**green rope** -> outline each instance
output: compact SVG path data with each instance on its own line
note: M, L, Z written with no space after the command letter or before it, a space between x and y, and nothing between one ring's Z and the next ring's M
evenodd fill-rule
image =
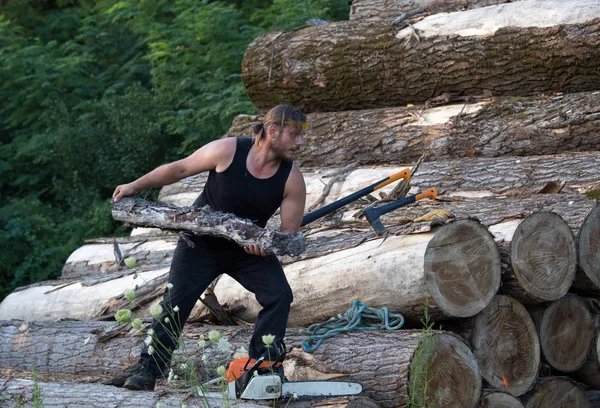
M344 314L340 314L337 318L332 318L324 322L312 325L306 329L302 329L301 333L309 335L302 343L303 350L307 352L313 352L320 346L324 339L332 337L340 333L351 330L379 330L383 329L392 330L396 330L402 327L405 321L403 316L398 313L390 313L386 307L379 309L369 307L358 300L355 300Z

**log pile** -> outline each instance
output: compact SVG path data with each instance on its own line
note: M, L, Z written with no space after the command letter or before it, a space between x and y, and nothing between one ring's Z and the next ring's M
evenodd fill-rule
M280 225L276 215L261 232L232 218L233 227L210 221L200 233L225 236L242 244L265 237L279 255L294 294L287 335L286 375L290 380L335 379L359 381L365 389L361 398L337 398L319 401L285 401L285 406L396 407L503 407L598 406L600 391L600 208L595 200L600 196L600 68L600 6L594 0L536 1L353 0L351 20L261 36L248 46L242 69L247 93L261 113L278 103L294 103L310 115L305 144L297 159L307 182L306 211L319 208L406 167L413 168L410 183L388 186L302 228L302 246L290 251L287 239L274 233ZM118 399L120 406L207 405L190 397L177 385L161 379L156 392L138 396L101 383L136 361L144 335L113 320L117 309L129 308L148 325L148 308L161 300L178 231L197 228L197 209L188 209L207 181L205 173L162 188L159 201L179 208L143 204L114 209L116 218L144 227L128 238L91 240L66 261L62 279L18 289L0 304L0 394L22 406L30 402L37 384L48 407L89 399L89 406L105 406ZM354 299L402 313L407 322L397 332L353 331L327 339L312 355L300 348L306 335L298 329L343 314ZM259 304L236 282L224 274L212 288L223 310L234 323L215 327L232 343L225 360L248 341ZM191 355L197 368L206 368L198 340L219 322L206 303L206 296L194 308L172 368L176 371ZM386 235L376 236L361 210L434 186L441 193L435 201L424 200L381 217ZM246 135L260 115L237 116L225 137ZM268 405L251 400L233 403L248 408ZM123 294L128 288L137 291L135 306ZM437 325L421 327L425 315ZM39 375L31 382L32 364Z

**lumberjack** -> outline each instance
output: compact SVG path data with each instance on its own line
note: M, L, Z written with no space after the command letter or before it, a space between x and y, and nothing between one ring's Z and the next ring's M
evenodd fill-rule
M306 188L302 174L292 161L296 152L303 144L303 136L308 124L306 116L297 108L286 104L273 107L265 116L264 121L253 126L253 138L225 138L208 143L186 158L161 166L132 182L117 186L112 196L115 202L123 197L135 195L146 189L164 186L202 172L209 171L208 179L203 191L194 203L195 207L209 206L213 209L251 220L262 228L279 207L282 232L297 232L301 224L306 198ZM197 300L213 280L223 273L227 273L255 295L262 308L258 315L249 348L250 361L270 356L262 366L283 376L282 363L285 356L283 341L292 299L292 292L277 257L254 244L242 247L222 237L190 235L187 239L178 241L169 273L169 289L165 291L160 318L154 318L152 341L143 348L139 362L126 372L125 388L136 390L153 390L156 379L169 369L172 354L184 324ZM268 351L262 340L264 335L274 335L273 345ZM195 246L187 245L189 239Z

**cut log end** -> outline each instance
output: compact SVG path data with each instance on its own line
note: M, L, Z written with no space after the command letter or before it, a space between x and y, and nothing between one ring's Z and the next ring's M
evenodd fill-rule
M567 223L557 214L545 211L540 211L526 217L517 229L513 237L511 245L511 260L513 269L519 283L527 293L543 301L554 301L565 295L572 283L576 272L577 258L575 243L572 232Z
M583 300L575 295L568 295L550 304L544 312L540 327L540 341L543 353L548 363L558 370L565 372L571 372L580 368L584 363L590 351L594 338L594 330L592 316Z
M568 407L571 408L589 408L590 404L584 391L573 382L567 379L559 378L546 380L542 379L543 383L533 394L526 404L526 408Z
M600 288L600 205L597 204L588 215L584 221L579 233L578 239L579 263L586 276L591 280L593 284Z
M408 383L410 400L415 402L415 406L456 407L462 407L466 408L478 406L480 400L482 385L480 371L476 360L468 346L457 336L446 333L439 333L428 337L420 343L411 360Z
M503 392L495 391L484 392L481 407L484 408L523 408L522 403L515 397L509 394Z
M521 395L530 389L534 383L537 376L540 362L540 346L538 336L533 319L522 304L510 297L498 295L490 303L475 319L472 340L473 350L481 369L483 378L492 386L516 396Z
M424 264L426 282L430 294L440 308L449 315L457 317L468 317L473 316L483 310L495 295L500 285L501 267L499 252L492 236L484 226L473 220L465 219L445 226L439 230L429 244L426 250Z

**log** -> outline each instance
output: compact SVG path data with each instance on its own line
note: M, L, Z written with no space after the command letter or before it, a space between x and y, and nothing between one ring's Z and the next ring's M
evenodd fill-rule
M356 162L361 165L399 164L416 161L424 153L429 161L445 160L467 157L532 156L556 154L575 151L600 150L600 136L596 130L600 127L600 91L584 93L566 94L556 96L512 97L498 97L485 101L460 97L448 101L451 105L431 107L424 105L338 112L316 112L308 115L310 124L304 139L305 143L295 159L296 164L303 167L343 166L350 162ZM251 135L251 126L255 121L262 120L262 116L241 115L235 118L226 136Z
M492 389L485 389L482 395L482 399L481 408L523 408L522 403L515 397L507 393L499 391Z
M439 307L449 316L464 317L471 317L483 310L489 303L497 292L500 285L501 270L500 257L493 237L486 227L473 220L464 219L442 227L428 244L424 257L424 267L425 279L429 293Z
M431 14L445 12L449 12L467 10L510 2L512 0L353 0L350 11L350 20L373 21L389 19L395 19L420 7Z
M291 103L306 113L350 110L397 106L421 102L442 94L525 96L548 92L582 92L600 90L600 74L597 69L597 62L600 57L599 30L600 4L590 0L572 0L568 2L541 2L530 0L452 13L431 15L406 28L397 27L388 21L376 22L339 22L262 35L248 46L242 64L242 79L249 98L262 113L279 103Z
M573 287L574 291L585 292L599 293L600 289L600 207L597 202L585 219L579 231L577 240L578 252L578 264L580 268L577 274Z
M306 337L297 329L288 329L286 334L287 356L285 363L285 371L290 380L340 379L362 383L364 391L361 395L372 399L382 407L405 407L409 399L407 382L411 372L411 360L425 333L423 330L402 330L393 332L363 331L352 331L326 339L314 353L310 354L301 351L300 344ZM139 354L142 338L125 332L101 343L100 339L115 326L104 322L1 322L0 329L0 367L8 367L18 370L29 370L33 362L39 374L48 373L77 374L95 380L118 374L122 369L133 362ZM429 380L431 395L446 395L464 402L464 407L476 406L481 392L481 379L477 365L468 347L454 336L443 332L433 332L432 339L425 348L433 354L422 353L418 355L431 358L432 369L413 378L417 381ZM198 336L216 328L232 345L232 352L225 356L216 353L212 345L204 351L211 359L219 357L218 364L228 360L233 352L249 342L252 328L242 327L187 326L184 336L184 345L175 354L173 366L175 371L181 362L191 358L199 364L202 351L198 345ZM164 382L159 382L158 391L165 386Z
M519 396L525 393L534 385L540 365L540 344L534 321L523 305L514 299L507 296L497 295L483 311L474 318L472 337L472 349L481 369L482 376L492 387L509 393L514 396Z
M178 238L177 236L148 237L144 236L135 236L116 239L112 242L100 243L90 243L79 248L72 253L66 261L61 274L63 279L79 278L101 274L106 274L131 269L121 263L117 262L114 252L117 244L123 259L129 257L135 259L135 267L137 271L145 271L169 268Z
M510 244L510 258L511 268L507 267L503 270L503 285L500 292L514 297L524 303L537 303L556 300L564 296L570 288L574 278L577 264L577 259L575 243L572 232L567 223L557 214L547 211L533 212L521 222L512 237Z
M526 402L525 408L569 407L570 408L589 408L590 404L582 387L576 383L566 378L548 377L544 377L537 380L533 392L523 397Z
M562 372L572 372L580 368L586 360L591 350L595 334L592 316L584 300L575 295L569 294L551 303L545 310L539 326L539 336L543 354L547 362L556 369Z
M591 346L591 350L584 363L576 372L576 378L591 388L596 389L600 389L600 315L594 315L594 340Z
M411 185L414 190L425 189L435 186L440 193L468 196L488 196L493 195L526 196L541 192L550 183L565 183L562 190L577 189L584 193L590 186L597 186L598 182L597 170L600 166L600 156L596 153L569 153L559 155L528 157L476 158L435 161L426 161L420 166L418 172L411 177ZM397 172L407 166L364 166L348 172L347 178L334 183L323 205L327 204ZM184 183L177 183L162 189L158 199L179 205L195 200L204 186L205 178L194 176L186 179ZM332 175L340 172L338 168L321 168L317 169L302 169L307 187L307 197L306 208L310 207L322 194ZM393 185L384 187L381 191L388 192L394 189Z
M115 220L145 227L150 227L189 231L199 235L208 235L226 238L237 243L242 246L253 244L257 245L266 251L278 255L288 254L297 255L304 251L304 240L301 234L295 233L287 234L262 228L256 225L252 221L239 218L234 215L213 210L208 206L200 208L180 208L159 203L152 203L138 198L125 198L112 204L112 215Z

